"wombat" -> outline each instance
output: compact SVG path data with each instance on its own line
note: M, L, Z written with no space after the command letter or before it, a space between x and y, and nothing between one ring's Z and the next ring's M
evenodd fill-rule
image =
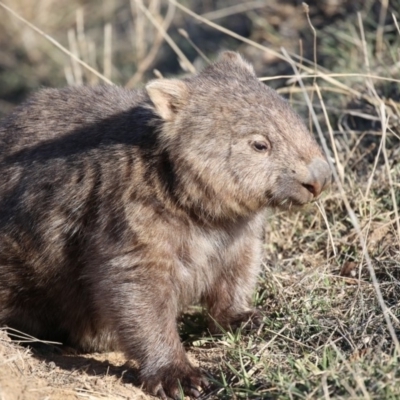
M162 79L150 81L143 90L129 90L112 86L43 89L16 109L0 126L0 323L45 340L56 340L85 351L106 348L114 344L139 363L141 380L148 391L163 398L179 396L180 387L190 396L197 397L207 383L201 372L188 361L177 330L177 317L190 304L203 304L208 311L211 331L251 321L256 325L261 318L250 303L260 266L264 212L267 207L291 208L313 201L330 184L331 172L325 157L299 117L279 95L258 80L252 67L236 53L226 52L199 74L185 79Z

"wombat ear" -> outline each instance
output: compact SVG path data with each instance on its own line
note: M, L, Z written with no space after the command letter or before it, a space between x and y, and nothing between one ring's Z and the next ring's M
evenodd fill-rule
M182 81L175 79L158 79L149 82L146 86L146 90L158 113L163 119L168 121L173 119L175 115L183 105L184 105L189 92L187 85Z
M255 76L256 75L253 66L244 59L239 53L231 51L225 51L221 53L220 54L218 60L219 61L227 62L235 65L245 70Z

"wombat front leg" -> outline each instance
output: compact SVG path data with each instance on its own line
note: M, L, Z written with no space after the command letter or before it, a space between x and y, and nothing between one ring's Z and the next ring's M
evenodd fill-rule
M240 257L237 262L229 267L224 274L219 277L212 288L208 293L205 299L210 317L209 328L211 332L219 332L221 328L226 329L230 327L239 327L243 322L247 328L256 328L260 326L262 322L262 317L259 311L252 306L251 301L260 267L260 259L255 253L253 257Z
M109 272L97 299L101 308L106 309L110 324L116 332L121 346L127 357L139 361L140 378L147 391L164 399L171 398L180 398L180 387L188 395L195 397L200 396L200 391L208 386L207 381L198 369L192 366L187 358L178 333L176 320L178 312L176 295L168 279L168 270L163 270L162 266L138 266L130 264L128 256L116 258L107 269Z

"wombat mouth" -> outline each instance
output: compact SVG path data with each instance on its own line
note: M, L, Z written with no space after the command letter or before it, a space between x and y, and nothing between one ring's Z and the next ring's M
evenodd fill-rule
M317 199L314 198L308 201L302 201L298 199L294 198L287 198L283 199L270 199L268 202L268 207L271 208L282 211L296 211L301 209L310 204L315 202Z

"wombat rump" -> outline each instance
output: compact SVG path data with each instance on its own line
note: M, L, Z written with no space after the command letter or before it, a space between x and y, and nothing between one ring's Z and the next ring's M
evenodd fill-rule
M201 372L188 361L177 330L177 318L189 304L202 304L209 313L211 331L250 321L256 325L260 317L250 303L260 265L264 212L267 207L289 208L311 202L329 185L331 174L328 164L319 147L298 116L278 94L258 80L251 65L234 52L226 52L199 74L186 79L162 79L150 81L143 90L128 90L112 86L47 89L38 92L2 122L0 129L0 324L26 332L41 339L58 341L85 351L117 347L140 365L140 379L148 391L163 398L178 396L181 386L186 394L196 398L207 383Z

